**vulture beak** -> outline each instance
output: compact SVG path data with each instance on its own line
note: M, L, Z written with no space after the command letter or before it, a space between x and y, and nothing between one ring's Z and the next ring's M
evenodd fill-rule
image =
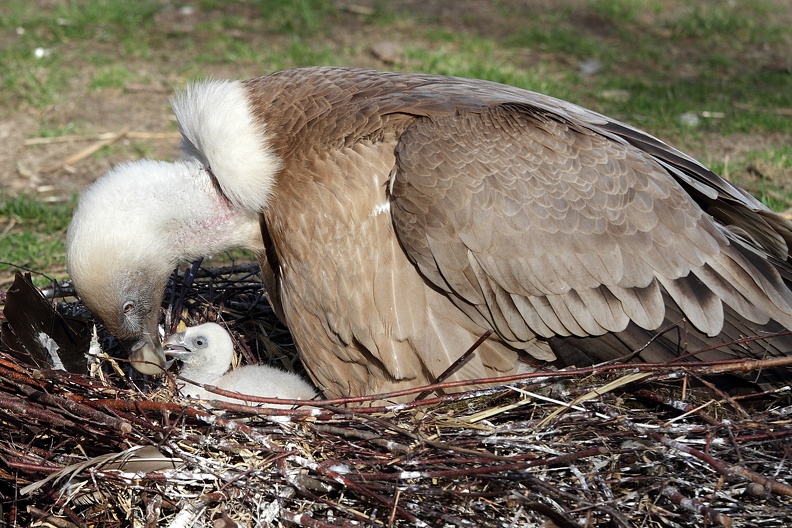
M154 339L148 334L144 334L140 339L121 342L122 346L127 352L133 368L142 374L153 375L161 374L165 370L166 364L163 348L158 339Z

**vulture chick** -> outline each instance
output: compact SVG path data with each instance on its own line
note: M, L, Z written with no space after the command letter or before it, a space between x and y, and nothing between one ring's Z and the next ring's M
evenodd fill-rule
M233 342L227 331L221 326L215 323L206 323L169 336L163 343L165 353L180 360L182 364L180 376L201 385L212 385L220 389L258 397L310 400L316 398L316 392L312 386L296 374L263 365L248 365L229 371L233 357ZM184 396L203 399L214 399L242 403L239 399L230 398L207 391L200 386L187 384L180 390ZM265 406L280 408L291 406L269 404Z
M247 81L207 81L194 84L173 98L185 158L174 163L140 161L119 165L84 192L67 234L67 265L84 303L124 342L139 371L156 372L165 364L156 329L166 278L179 261L246 246L256 254L273 308L289 327L312 381L330 398L399 390L433 382L487 330L493 333L449 379L471 379L516 373L521 357L534 361L593 362L631 358L648 361L703 360L790 355L790 338L771 338L771 334L792 327L789 254L792 224L688 156L637 129L565 101L483 80L326 67L290 69ZM789 380L789 370L762 374L757 381ZM745 337L759 335L765 339L733 343Z

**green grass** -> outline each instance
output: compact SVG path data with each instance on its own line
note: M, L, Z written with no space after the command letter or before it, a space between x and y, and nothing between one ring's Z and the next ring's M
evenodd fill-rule
M113 63L133 57L147 57L150 47L149 38L153 15L161 4L153 0L126 2L115 0L93 0L54 2L43 8L27 0L4 0L0 23L0 29L8 35L14 35L6 45L0 45L0 62L4 67L4 75L0 76L0 106L16 106L21 102L37 108L43 108L59 102L61 93L68 91L69 80L80 75L79 63L88 55L93 62ZM36 56L36 50L43 50L44 57Z
M774 8L768 1L758 1L749 3L733 2L691 3L690 11L666 24L675 37L698 39L708 44L715 44L737 46L778 42L785 30L778 25L759 22L764 18L772 15Z
M0 195L0 274L16 271L17 267L25 268L36 271L51 270L60 270L60 275L65 275L63 269L65 253L65 234L76 204L76 197L65 203L44 203L28 195L10 196Z
M656 13L662 10L662 4L656 0L588 0L585 7L592 12L597 14L615 26L624 25L625 23L634 24L642 12L648 10Z
M501 48L494 41L475 37L463 36L455 33L431 31L426 36L433 45L417 47L408 47L405 51L406 58L412 69L445 75L484 79L549 94L562 99L571 95L567 83L557 81L536 71L519 68L512 65L512 53Z
M112 65L106 67L100 68L94 75L91 82L91 90L97 90L112 88L121 89L133 76L124 65Z
M732 181L744 187L757 197L770 208L779 212L792 210L792 180L788 176L792 171L792 145L787 145L766 149L749 151L743 156L735 160L711 160L708 164L715 171L726 176Z
M516 47L533 48L547 52L555 53L577 58L582 60L592 58L611 62L615 59L616 50L600 39L592 36L582 35L573 29L551 23L550 25L537 25L519 30L506 41L507 46Z
M270 0L261 3L260 16L280 31L286 34L304 36L313 35L318 32L323 33L330 24L331 20L338 13L332 0L292 0L280 1Z

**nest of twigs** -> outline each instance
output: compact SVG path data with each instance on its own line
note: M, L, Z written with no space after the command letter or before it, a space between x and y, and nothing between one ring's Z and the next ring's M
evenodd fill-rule
M5 526L103 527L274 526L520 526L597 527L710 526L786 527L792 524L792 412L785 389L736 399L717 392L696 396L687 385L713 366L624 365L541 373L479 383L490 387L437 397L435 392L413 403L388 406L350 406L348 401L317 401L313 407L281 410L217 402L210 404L178 398L171 380L132 379L122 359L112 359L113 341L107 336L99 341L110 356L97 358L93 376L36 368L3 352L0 356L0 500ZM172 276L167 314L178 314L190 324L221 319L237 337L244 360L300 369L286 331L279 325L263 297L253 269L206 270L195 268ZM59 312L81 313L85 308L60 292ZM170 315L165 325L175 326L178 317ZM379 394L368 402L389 399Z

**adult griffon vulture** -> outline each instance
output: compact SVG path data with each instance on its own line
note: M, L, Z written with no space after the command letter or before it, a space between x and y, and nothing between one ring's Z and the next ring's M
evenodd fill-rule
M637 129L563 100L483 80L326 67L290 69L247 81L206 81L191 85L172 100L183 139L184 159L173 163L144 160L119 165L91 186L82 196L67 235L67 268L84 302L126 346L141 373L157 373L164 360L157 327L166 279L178 262L241 246L256 253L272 304L291 331L312 380L329 397L378 393L431 383L488 330L493 332L451 379L470 379L515 373L521 356L542 361L599 361L626 357L640 349L641 360L665 361L708 348L694 357L703 360L790 355L788 337L727 344L742 338L792 328L789 253L792 224L688 156ZM662 328L678 326L651 340Z

